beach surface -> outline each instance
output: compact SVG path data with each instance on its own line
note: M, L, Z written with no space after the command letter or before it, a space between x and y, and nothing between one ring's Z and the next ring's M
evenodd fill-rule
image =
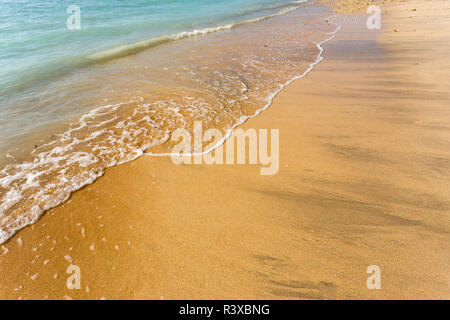
M242 125L243 129L280 129L280 166L277 175L262 176L258 165L175 165L170 158L145 156L126 164L108 169L103 177L72 195L69 201L49 211L35 224L22 230L0 247L0 299L446 299L450 298L450 77L450 2L443 0L382 3L382 30L367 30L366 25L367 14L339 14L335 21L343 26L334 39L324 44L323 60L306 77L296 80L278 95L269 109ZM381 290L367 289L367 267L377 265L381 271ZM68 289L66 285L69 265L78 265L81 275L81 289Z

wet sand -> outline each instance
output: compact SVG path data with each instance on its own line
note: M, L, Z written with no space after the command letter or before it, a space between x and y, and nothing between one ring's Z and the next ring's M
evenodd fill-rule
M144 157L124 165L108 169L104 177L73 195L67 203L49 211L34 226L25 228L0 248L0 272L0 298L5 299L101 299L138 298L161 299L379 299L450 298L450 169L450 117L449 2L438 0L398 2L382 5L382 29L377 31L365 29L365 18L359 15L342 15L336 18L344 24L336 38L324 45L324 61L305 77L294 82L278 95L269 109L244 124L242 128L280 129L280 170L276 176L260 176L260 165L174 165L170 158ZM80 267L82 290L70 290L66 288L67 268L71 263ZM366 285L368 265L378 265L381 269L381 290L368 290Z

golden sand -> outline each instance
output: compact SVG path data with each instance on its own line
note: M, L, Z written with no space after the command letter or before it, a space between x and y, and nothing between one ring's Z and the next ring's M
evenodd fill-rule
M261 176L256 165L174 165L169 158L144 157L130 163L107 170L106 174L92 185L74 194L68 202L50 211L36 224L21 231L0 249L0 271L2 275L0 294L1 299L81 299L119 298L182 299L200 298L211 299L307 299L450 298L450 276L448 267L450 259L450 126L449 44L450 36L449 1L437 0L400 2L383 6L382 31L369 31L357 16L345 16L342 31L324 46L324 60L308 76L293 83L278 96L269 110L245 123L242 128L280 128L280 172L274 176ZM70 264L80 266L82 290L70 290L66 288L67 269ZM380 290L368 290L366 285L368 265L380 266L382 283Z
M388 4L392 2L397 2L400 0L319 0L319 2L329 5L333 8L336 13L346 14L365 13L367 8L372 5L386 6ZM405 0L405 2L407 1L409 0Z

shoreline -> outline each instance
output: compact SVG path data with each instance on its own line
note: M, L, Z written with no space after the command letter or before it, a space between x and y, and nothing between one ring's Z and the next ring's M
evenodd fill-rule
M439 298L449 298L449 278L445 272L448 259L448 203L445 199L446 160L445 123L436 128L445 110L439 111L439 101L449 101L443 93L425 106L434 112L412 128L399 115L413 119L421 109L403 96L401 84L419 89L420 82L412 83L402 62L405 57L413 57L415 41L394 43L393 33L385 30L380 43L360 27L346 21L342 32L333 40L326 43L326 60L305 77L285 87L265 112L243 124L242 128L280 128L282 171L273 180L259 176L257 166L184 165L176 167L168 158L144 157L107 170L107 174L73 194L69 201L47 212L38 223L19 232L3 246L10 252L0 257L0 270L4 276L0 298L49 299L73 298L96 299L144 298L159 299L258 299ZM366 269L369 264L380 264L383 274L383 290L370 291L365 288ZM66 269L70 262L81 266L83 290L69 290L65 288ZM426 5L410 2L387 6L388 14L392 10L396 16L389 18L389 29L402 10L417 6L417 16ZM383 82L389 70L405 82L396 85ZM425 147L416 149L414 138L424 136L431 141ZM390 67L372 72L368 68L381 59ZM400 135L393 140L382 129L399 128ZM425 104L429 92L416 92L412 96ZM408 160L409 169L396 162L392 156ZM410 26L402 21L399 34ZM425 88L431 88L432 79L426 78ZM360 103L370 105L362 113ZM394 108L396 100L406 107ZM387 102L379 101L380 91Z
M336 24L337 27L336 30L328 34L332 36L316 44L320 52L318 57L316 61L310 65L310 67L302 74L294 77L285 83L281 85L279 89L273 93L269 97L266 105L260 109L259 109L252 115L243 117L243 119L241 119L235 124L227 130L223 138L216 145L209 149L200 153L185 153L182 155L190 156L203 155L207 154L224 145L227 139L230 137L234 130L242 125L250 119L257 117L261 113L270 108L273 103L273 100L288 86L292 83L308 75L313 70L315 66L323 60L323 50L322 45L326 43L334 38L336 33L340 30L341 26ZM162 157L170 157L178 154L170 153L152 153L144 152L141 156Z
M159 127L141 139L135 135L150 130L145 121L151 122L148 117L126 118L123 114L127 112L127 104L134 105L133 112L140 107L152 109L145 101L144 96L125 102L99 106L85 114L71 124L69 129L62 134L55 134L61 139L52 139L39 145L35 144L30 159L20 161L11 156L13 162L6 166L1 172L0 182L4 199L1 207L2 225L0 229L0 240L2 244L18 231L38 220L42 214L66 201L72 193L92 183L104 174L105 169L134 160L144 155L169 155L165 153L155 153L148 150L168 149L167 132L162 137L163 131ZM320 59L322 51L320 44L329 39L319 42L320 36L316 40L304 42L318 49L318 53L310 57L305 55L305 64L278 81L267 94L256 98L253 90L248 90L255 100L260 98L262 107L256 107L249 112L236 113L233 98L229 113L215 118L216 126L226 131L226 136L230 135L233 129L240 125L249 118L254 117L271 105L274 96L295 79L305 76ZM95 119L98 113L100 118L103 112L110 114L111 119L98 123L94 120L90 123L89 117ZM328 14L329 9L325 6L309 4L298 8L322 10ZM115 116L114 112L121 113L126 125L121 122L114 127ZM197 112L204 112L204 121L208 123L208 110L200 105ZM169 123L173 120L170 113L162 108L161 112ZM120 143L121 139L134 134L135 139L129 143ZM260 105L250 102L246 107L245 98L238 105L243 110L250 105ZM143 121L136 132L129 132L127 127L133 128L139 121ZM238 79L244 86L246 81L256 88L250 75L247 80ZM316 33L323 35L334 34L337 30L328 33L322 30ZM181 116L187 127L192 119ZM106 133L115 137L112 141L107 138L102 140ZM93 132L82 132L87 127L94 127ZM72 163L64 168L57 164L65 162ZM38 191L33 191L33 184L41 185ZM66 171L79 172L72 175L64 176ZM111 127L100 127L111 120ZM220 121L230 122L222 128ZM271 76L284 75L284 72L277 72ZM315 20L324 22L326 18L321 19L315 16ZM147 111L150 117L156 108ZM299 15L308 18L307 11ZM170 100L165 109L171 109ZM143 60L141 56L135 56L136 60ZM179 109L176 105L175 120ZM44 176L42 185L39 176ZM220 108L216 108L213 112L220 112ZM316 13L310 12L312 18ZM71 138L78 135L82 138ZM222 92L216 92L220 97ZM23 195L31 192L27 197ZM292 9L285 14L296 10ZM148 99L155 104L159 103ZM247 97L247 92L242 96ZM189 104L183 106L189 108Z

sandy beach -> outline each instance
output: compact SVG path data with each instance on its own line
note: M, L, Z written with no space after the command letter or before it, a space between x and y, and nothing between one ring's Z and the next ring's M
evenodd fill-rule
M107 169L103 177L72 195L67 202L49 211L35 224L22 230L0 247L0 299L450 299L450 293L450 58L450 2L445 0L422 1L412 0L382 3L382 30L369 30L366 26L367 15L339 13L333 21L343 26L334 39L323 44L323 60L305 77L295 81L278 94L270 108L242 124L241 129L280 129L280 166L277 175L260 176L260 165L175 165L170 158L145 156L125 164ZM367 267L378 265L381 271L381 290L367 289ZM69 290L66 285L70 264L78 266L81 272L81 290Z

